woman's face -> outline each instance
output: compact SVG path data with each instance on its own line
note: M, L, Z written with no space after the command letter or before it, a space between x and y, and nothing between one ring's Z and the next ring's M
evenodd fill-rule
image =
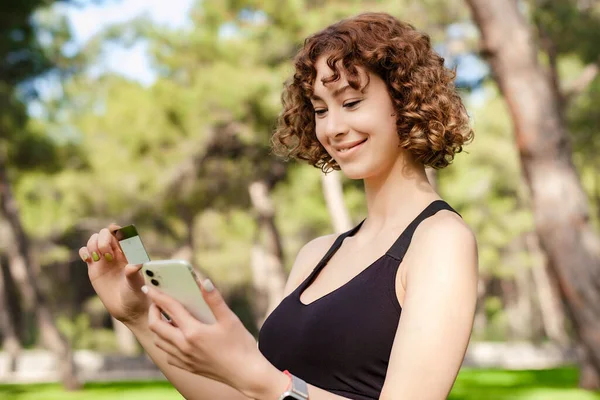
M333 75L333 71L327 66L326 57L320 57L316 63L317 75L311 100L315 113L315 127L317 138L329 154L338 164L346 176L352 179L365 179L384 173L391 168L397 160L400 151L393 105L384 81L376 75L359 68L362 91L351 89L342 70L339 80L323 84L322 79ZM368 86L364 87L368 75L370 80Z

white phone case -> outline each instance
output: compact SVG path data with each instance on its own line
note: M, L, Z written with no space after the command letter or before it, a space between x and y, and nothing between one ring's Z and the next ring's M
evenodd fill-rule
M204 323L213 324L216 320L212 312L206 303L196 281L194 272L190 263L184 260L161 260L159 261L149 261L143 264L142 271L146 285L156 287L179 302L195 317L200 321Z

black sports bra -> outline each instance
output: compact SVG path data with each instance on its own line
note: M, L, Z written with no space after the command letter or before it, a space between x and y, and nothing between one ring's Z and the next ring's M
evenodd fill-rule
M308 304L303 304L299 296L314 280L339 248L346 237L352 236L360 229L362 222L350 231L340 235L310 275L289 295L279 305L265 321L259 335L259 349L268 360L280 370L287 370L311 384L338 395L357 400L378 399L385 380L392 347L401 312L395 289L396 274L400 263L405 255L417 226L424 220L441 210L455 211L445 202L438 200L426 207L408 226L389 250L364 270L341 287Z

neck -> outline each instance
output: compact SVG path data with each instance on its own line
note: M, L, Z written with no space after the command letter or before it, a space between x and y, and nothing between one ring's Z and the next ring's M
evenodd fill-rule
M432 201L440 198L429 182L423 165L415 162L410 154L402 153L391 168L387 169L385 173L364 179L368 213L366 224L376 229L405 223L407 219L413 217Z

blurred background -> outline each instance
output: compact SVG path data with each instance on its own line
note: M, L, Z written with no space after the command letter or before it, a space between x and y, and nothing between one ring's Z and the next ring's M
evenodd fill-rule
M478 237L480 260L479 300L470 349L451 399L600 399L600 322L600 158L597 154L600 143L600 1L591 0L370 0L219 0L58 0L3 0L0 7L0 383L1 399L36 399L71 398L181 398L159 375L126 327L111 319L95 295L77 251L91 235L112 222L136 225L152 259L181 258L191 261L200 273L212 279L251 332L257 333L266 315L278 302L290 267L300 247L317 236L347 230L366 216L362 184L335 172L326 176L311 166L277 159L270 152L270 138L279 109L282 84L293 72L291 60L306 36L342 18L366 11L386 11L430 34L433 45L457 75L457 83L473 123L476 138L447 169L429 173L441 196L459 211Z

